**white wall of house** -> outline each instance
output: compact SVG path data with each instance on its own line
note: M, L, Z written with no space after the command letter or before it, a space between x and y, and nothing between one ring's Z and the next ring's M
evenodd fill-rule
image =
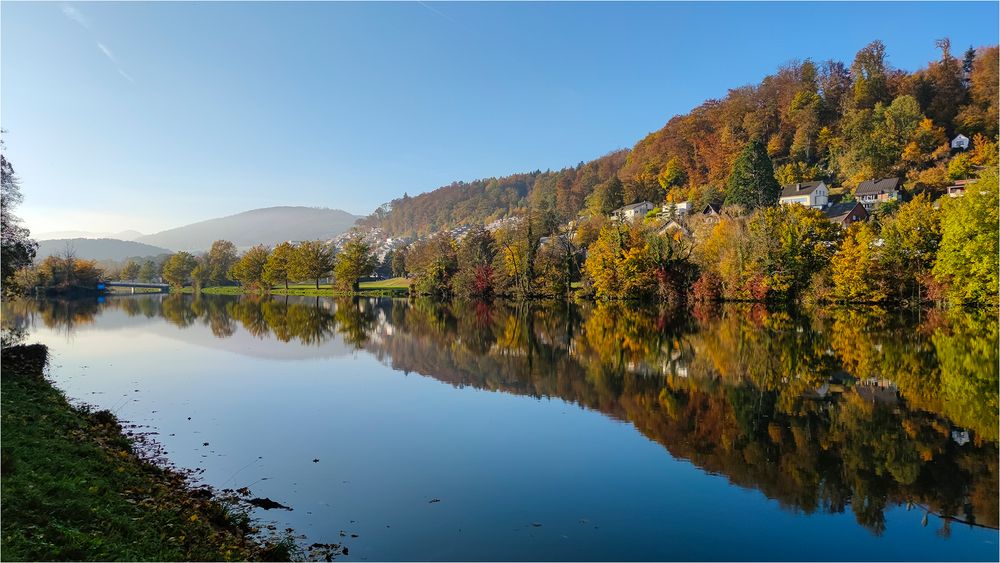
M794 195L780 198L779 203L784 205L787 204L798 204L812 207L821 208L826 206L828 202L828 191L824 183L808 194L802 195Z

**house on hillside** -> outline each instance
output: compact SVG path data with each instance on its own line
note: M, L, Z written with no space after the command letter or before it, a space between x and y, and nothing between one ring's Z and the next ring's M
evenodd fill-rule
M884 178L865 181L858 185L855 191L855 197L869 212L878 203L893 201L899 199L900 191L900 178Z
M960 197L964 195L968 185L976 181L973 179L967 179L965 180L958 180L952 185L947 188L947 195L950 197Z
M828 189L824 182L820 181L813 181L811 182L800 182L783 186L779 199L779 203L783 205L792 204L800 204L808 207L821 208L827 205L828 201Z
M611 212L611 219L619 221L631 221L638 217L644 217L647 213L655 208L654 204L648 201L644 201L624 206Z
M967 150L970 143L970 139L962 134L958 134L955 138L951 140L951 148L954 150Z
M675 219L670 219L657 230L657 234L661 236L669 235L675 237L679 235L685 237L690 237L692 233L688 227L684 224Z
M832 204L823 211L824 215L832 222L843 228L847 228L851 224L858 221L864 221L868 219L869 213L860 202L852 201Z
M662 210L663 214L669 217L683 217L691 213L691 204L687 201L680 202L668 202L663 205Z
M703 215L715 216L719 216L722 208L721 204L715 203L709 203L702 211Z

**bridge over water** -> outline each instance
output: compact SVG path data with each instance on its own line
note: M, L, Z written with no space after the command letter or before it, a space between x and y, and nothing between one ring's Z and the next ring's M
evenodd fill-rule
M160 283L128 282L130 281L114 281L112 282L105 282L103 285L107 288L130 288L133 295L136 291L136 289L153 289L158 290L159 293L169 293L169 285Z

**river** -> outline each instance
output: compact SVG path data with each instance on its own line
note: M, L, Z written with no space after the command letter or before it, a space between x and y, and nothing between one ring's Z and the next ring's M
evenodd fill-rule
M3 324L51 347L50 378L73 400L104 408L154 434L172 464L197 471L199 480L220 489L246 487L293 510L255 510L254 517L300 535L304 544L342 542L350 548L347 560L996 560L998 552L998 327L995 313L932 310L899 314L875 309L769 309L759 305L700 306L691 311L608 305L434 303L420 300L138 295L71 301L15 301L4 305Z

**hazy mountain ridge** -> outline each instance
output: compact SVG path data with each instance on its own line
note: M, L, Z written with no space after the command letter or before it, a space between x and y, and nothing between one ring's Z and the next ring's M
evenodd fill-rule
M129 230L118 232L104 232L76 231L70 230L68 231L54 231L38 233L34 238L39 241L63 239L112 239L126 241L133 241L145 235L139 231Z
M127 258L146 257L152 257L171 253L168 249L132 241L104 238L68 238L64 239L40 240L36 258L40 260L52 255L62 254L68 246L78 258L102 261L109 260L120 261Z
M178 251L206 251L215 240L223 239L231 241L239 248L246 248L258 244L272 245L289 240L328 240L349 230L360 217L338 209L296 206L280 206L252 210L224 217L206 220L140 237L139 242Z

